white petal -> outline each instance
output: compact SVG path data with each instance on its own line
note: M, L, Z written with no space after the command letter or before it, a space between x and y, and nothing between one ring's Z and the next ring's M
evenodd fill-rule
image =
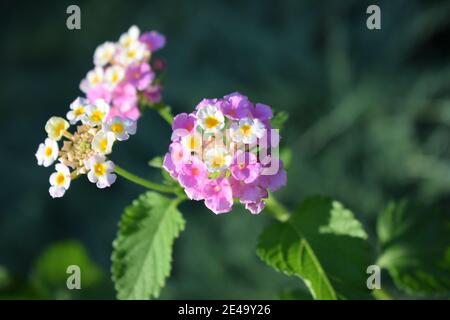
M96 183L98 180L97 176L95 175L94 170L93 172L92 170L88 172L87 177L88 175L88 180L93 183Z
M61 163L57 163L59 164L56 164L55 168L57 172L60 172L66 176L69 175L70 177L70 172L69 168L65 165Z
M51 186L55 186L56 184L56 178L58 174L59 173L55 172L51 174L49 178L49 182Z
M40 143L37 152L36 151L35 155L36 158L39 166L43 165L44 159L45 145L42 143Z
M65 193L66 189L65 189L62 187L55 186L51 186L49 189L49 192L53 199L54 198L58 198L62 197Z

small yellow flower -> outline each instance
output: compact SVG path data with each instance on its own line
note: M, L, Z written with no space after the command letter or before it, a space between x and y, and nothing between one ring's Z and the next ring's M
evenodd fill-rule
M215 106L211 105L206 105L199 109L196 115L200 125L206 133L214 133L221 130L224 126L224 121L225 121L223 113Z
M92 141L92 149L98 153L101 154L108 154L112 152L112 147L115 140L115 136L114 133L110 132L99 131L94 137Z
M45 130L47 133L49 138L56 141L59 141L69 127L69 123L63 118L54 116L50 118L47 122L45 126Z
M95 126L101 125L103 121L105 121L110 109L110 106L102 99L97 99L94 104L94 105L89 106L87 110L87 121L90 125Z
M69 168L61 163L59 163L55 166L56 170L50 177L50 182L51 186L49 190L50 195L54 198L58 198L63 196L66 190L69 188L71 180Z

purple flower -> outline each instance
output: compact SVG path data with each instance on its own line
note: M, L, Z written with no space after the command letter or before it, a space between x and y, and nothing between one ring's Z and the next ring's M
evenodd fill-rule
M136 120L140 115L139 110L137 106L137 94L136 90L134 86L128 83L124 82L116 86L112 93L112 101L113 105L111 109L114 116L119 116L123 118L127 117Z
M172 160L172 157L170 153L166 153L163 160L163 167L174 179L178 178L178 173L176 169L176 167Z
M273 116L273 114L270 106L264 104L258 103L257 103L254 108L251 109L251 112L254 118L257 118L263 121L266 120L271 119Z
M261 199L268 197L268 193L266 189L259 186L257 182L249 183L245 183L239 180L231 179L231 185L234 198L239 198L240 202L245 204L248 203L255 203L261 201Z
M242 181L245 183L250 183L254 181L259 176L260 172L261 165L257 162L257 158L254 154L247 152L237 152L233 160L230 170L233 177L237 180Z
M148 63L137 63L128 67L126 71L126 81L134 86L138 90L143 90L149 86L154 79L155 75Z
M164 47L165 45L166 40L164 35L155 31L149 31L151 32L146 32L141 35L139 39L140 42L145 43L149 50L153 52L158 50Z
M178 178L180 183L185 189L185 191L189 198L195 200L202 200L203 196L202 191L204 183L208 176L207 169L204 163L200 160L198 158L192 157L189 162L182 163L180 175L179 173Z
M225 213L231 211L233 203L233 196L231 187L229 182L227 178L216 178L218 179L209 180L205 185L203 189L203 195L205 199L205 205L216 214Z
M224 98L228 103L222 104L222 111L225 115L234 120L237 120L248 116L253 106L247 97L237 92L230 94L225 96Z
M183 137L191 133L195 127L196 118L194 114L181 113L174 117L173 121L172 126L173 133L171 139L172 141L177 140L181 137Z
M103 99L105 102L110 103L112 97L111 92L107 87L106 85L102 84L101 84L91 88L87 91L87 97L90 102L93 103L98 99Z
M173 142L169 147L170 154L171 158L171 162L172 162L176 172L179 173L181 170L183 163L187 162L189 160L190 156L190 155L189 151L184 148L179 142Z
M259 180L261 186L268 189L273 192L277 190L286 185L287 181L287 174L283 167L283 163L281 160L277 160L279 161L278 170L275 174L261 175L258 180ZM268 164L264 166L266 167L270 164Z
M245 204L245 208L251 212L253 214L258 214L263 210L265 206L265 202L263 201L258 201L260 202L253 203L249 203Z
M172 143L169 148L169 153L164 156L163 167L176 179L190 199L197 200L204 200L206 206L212 211L217 214L231 211L234 199L241 202L252 214L258 214L264 209L265 205L264 199L268 198L269 192L277 190L286 184L287 176L282 163L278 158L274 159L272 147L278 147L280 138L277 132L272 132L270 122L272 112L269 106L262 104L253 105L247 97L236 92L219 99L202 99L193 113L182 113L175 117L172 126ZM241 141L249 145L254 139L255 143L244 150L237 144ZM232 137L224 140L223 137ZM197 133L201 138L196 137Z
M204 98L206 99L202 99L197 105L195 109L196 110L198 110L208 105L217 107L218 109L222 109L222 105L228 102L222 99L210 99Z
M143 92L144 96L152 103L159 103L161 100L162 85L151 85L150 86L146 88Z

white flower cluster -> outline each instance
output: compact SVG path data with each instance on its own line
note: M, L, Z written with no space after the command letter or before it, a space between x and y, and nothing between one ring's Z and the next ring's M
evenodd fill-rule
M70 110L67 114L67 120L60 117L51 117L44 127L48 135L44 143L40 144L35 155L37 159L38 164L47 167L59 160L55 167L56 172L50 175L50 185L49 193L53 198L62 197L70 185L71 181L82 174L87 174L89 181L96 184L98 188L108 187L117 180L114 171L114 163L105 157L110 154L115 141L124 141L136 132L136 122L127 118L115 117L109 117L110 106L103 99L98 99L92 104L86 99L78 97L70 106ZM72 134L68 130L71 125L77 125L76 131ZM62 148L58 147L58 142L64 138Z
M151 58L151 53L146 44L138 40L141 34L138 26L131 26L127 32L122 34L118 42L107 41L97 47L94 54L94 62L95 68L89 71L86 76L82 81L80 85L81 90L86 93L91 89L103 84L108 90L112 90L125 78L127 67L133 64L147 61Z

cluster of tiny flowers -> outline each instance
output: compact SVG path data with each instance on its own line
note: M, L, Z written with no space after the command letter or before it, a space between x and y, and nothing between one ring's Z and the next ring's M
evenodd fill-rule
M86 95L89 101L93 103L98 99L102 99L111 105L110 116L119 116L137 120L140 115L138 104L140 96L152 103L160 103L162 86L156 82L155 70L160 70L164 68L164 61L155 59L151 66L150 61L153 52L162 48L165 44L165 36L155 31L146 32L142 34L137 26L132 26L127 32L121 35L118 42L106 42L97 47L94 54L94 69L88 72L86 76L80 83L80 88Z
M71 103L66 119L59 117L52 117L46 122L45 129L48 135L44 143L40 144L35 155L37 159L38 164L46 167L51 166L56 160L55 172L50 177L50 187L49 192L52 197L62 197L70 186L72 180L82 174L87 174L89 180L100 188L105 188L115 182L114 163L105 157L111 153L113 145L116 141L124 141L136 132L136 121L140 115L138 104L138 95L141 94L147 101L155 103L159 102L161 98L161 87L156 83L154 69L162 70L164 66L161 60L156 60L152 68L149 63L152 53L165 45L165 37L154 31L141 34L137 26L132 26L126 33L122 34L117 43L105 42L95 50L94 59L95 68L87 73L86 78L81 81L80 89L86 94L86 98L79 97ZM76 129L72 134L69 130L70 125L76 125ZM61 148L57 143L64 139Z
M40 144L35 155L37 159L38 164L47 167L58 161L55 167L55 171L50 177L50 185L49 193L53 198L62 197L70 186L71 181L80 175L87 174L89 181L96 184L98 188L106 188L116 181L113 161L107 160L106 155L111 154L114 141L123 141L136 132L136 122L130 119L110 115L110 106L102 99L97 99L94 103L90 103L87 99L79 97L70 106L70 110L67 114L67 120L60 117L51 117L44 126L48 136L44 143ZM76 129L73 133L69 132L70 125L76 125ZM62 148L57 144L62 140Z
M169 151L164 157L163 166L173 178L178 180L189 198L195 200L204 200L206 206L216 214L230 212L235 199L239 201L253 214L261 212L265 205L264 199L268 197L268 191L275 191L286 184L287 176L282 162L273 150L278 150L279 136L277 130L272 129L270 122L272 112L270 107L259 103L253 104L247 97L237 93L233 93L221 99L204 99L197 106L194 112L178 114L174 119L172 127L173 131Z

